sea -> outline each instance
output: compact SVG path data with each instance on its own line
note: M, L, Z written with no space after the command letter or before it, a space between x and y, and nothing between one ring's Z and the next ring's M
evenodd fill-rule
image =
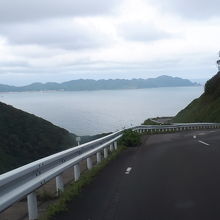
M28 92L20 92L0 93L0 101L30 113L34 114L47 120L58 126L62 127L73 133L80 135L93 135L102 133L115 131L132 126L139 125L149 118L160 116L173 116L188 105L193 100L201 95L204 89L202 85L197 87L175 87L153 88L142 89L122 90L110 90L88 91L72 91L74 92L58 91Z

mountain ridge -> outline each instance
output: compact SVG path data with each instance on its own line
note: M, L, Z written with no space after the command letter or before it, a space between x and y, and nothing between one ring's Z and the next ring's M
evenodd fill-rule
M178 77L174 77L163 75L155 78L141 79L109 79L107 80L103 79L99 80L87 79L82 79L67 81L62 83L50 82L44 83L36 82L28 85L22 86L12 86L8 85L0 84L0 92L12 92L35 91L52 91L56 90L67 91L72 91L95 90L104 90L127 89L136 89L147 88L170 87L193 86L199 86L199 83L194 83L187 79L183 79Z

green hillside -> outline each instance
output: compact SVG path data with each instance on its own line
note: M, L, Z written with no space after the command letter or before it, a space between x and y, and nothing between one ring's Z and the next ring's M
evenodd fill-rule
M220 72L218 72L214 77L207 81L204 93L197 99L196 99L186 107L186 108L179 112L173 120L175 122L220 122Z
M60 128L45 120L36 116L17 109L13 107L0 102L0 173L10 170L30 162L57 152L65 149L71 146L75 145L74 140L74 135L69 133L67 130Z

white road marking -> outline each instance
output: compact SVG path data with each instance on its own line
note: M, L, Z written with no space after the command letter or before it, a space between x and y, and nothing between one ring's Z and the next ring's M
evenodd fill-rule
M192 137L195 139L198 137L195 135Z
M128 167L126 170L125 174L129 174L132 169L131 167Z
M203 144L207 146L211 145L207 143L199 140L198 142Z
M206 135L208 133L200 133L197 135Z

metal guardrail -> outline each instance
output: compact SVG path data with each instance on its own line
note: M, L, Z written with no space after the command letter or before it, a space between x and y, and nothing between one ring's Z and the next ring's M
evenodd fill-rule
M104 158L108 158L108 150L112 151L117 149L117 142L123 134L123 130L111 134L87 143L52 155L33 162L21 167L0 175L0 212L6 209L18 201L27 196L29 217L30 220L37 219L38 217L37 204L37 200L35 191L50 180L56 177L56 186L57 192L65 190L64 189L62 178L62 173L67 169L74 166L74 177L77 181L80 177L80 171L79 162L86 159L87 161L87 168L92 169L92 163L91 156L96 154L97 159L97 163L101 163L101 151L104 151ZM220 123L187 123L183 124L161 125L143 125L131 128L131 129L140 133L147 132L153 132L158 131L162 132L177 131L212 128L220 128Z
M162 132L175 131L192 130L201 129L218 128L220 128L220 123L173 123L175 124L167 125L142 125L135 128L132 130L138 130L140 133L145 132L164 131Z
M214 128L220 128L220 123L173 123L175 124L165 125L142 125L135 128L132 130L140 130L141 132L148 131L175 131L190 130L197 129Z

